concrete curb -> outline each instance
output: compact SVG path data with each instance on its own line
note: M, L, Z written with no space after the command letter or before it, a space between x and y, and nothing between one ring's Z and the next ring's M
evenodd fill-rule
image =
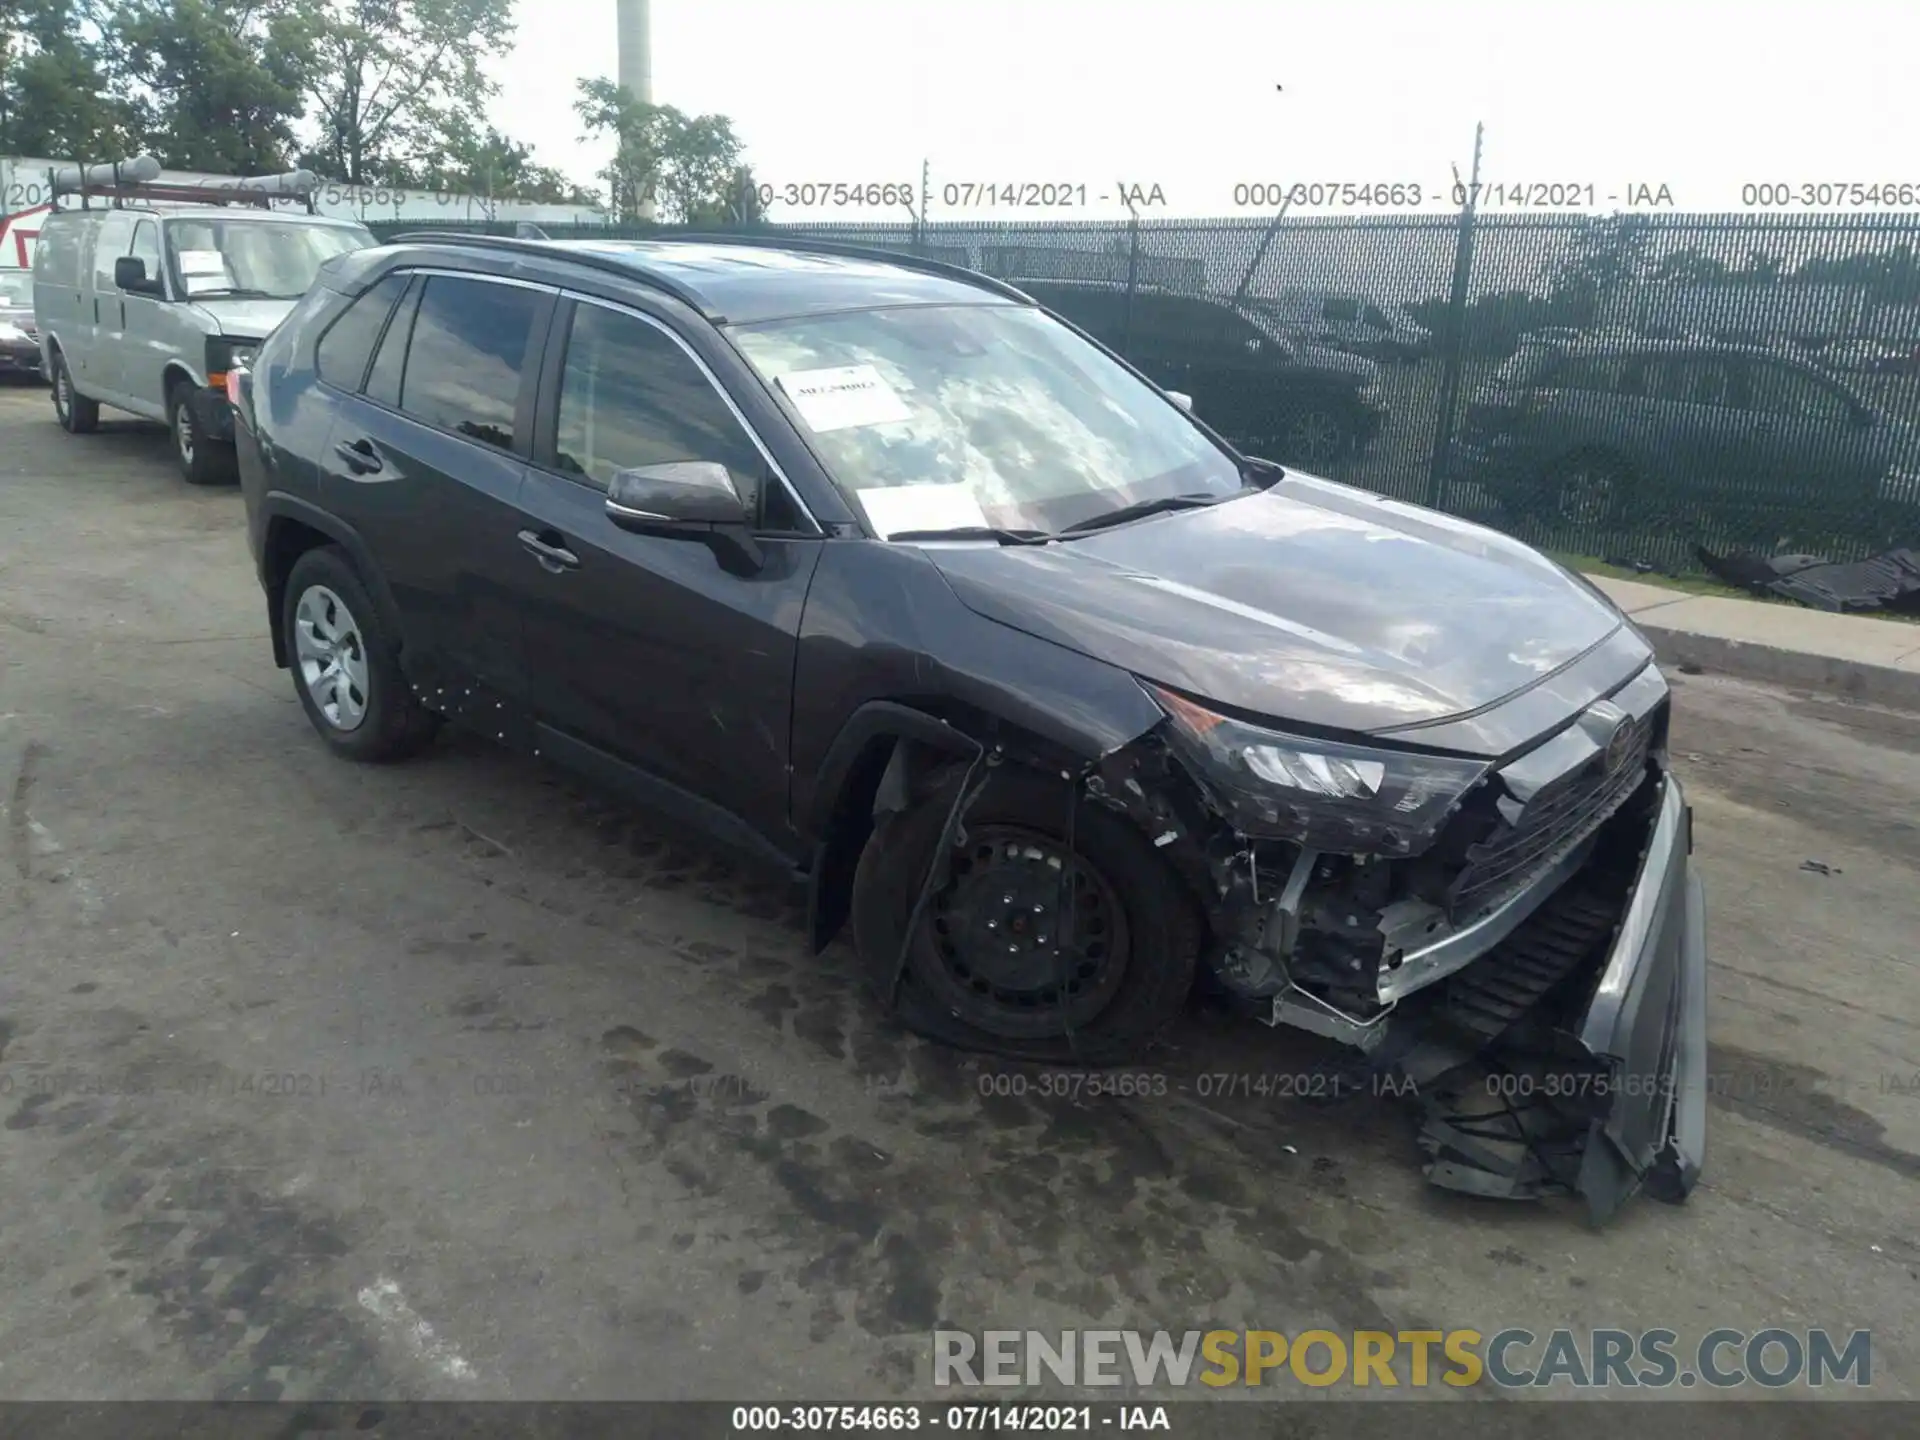
M1920 711L1920 672L1660 626L1650 618L1635 618L1633 622L1651 642L1662 665L1682 673L1701 672L1840 694L1850 699Z

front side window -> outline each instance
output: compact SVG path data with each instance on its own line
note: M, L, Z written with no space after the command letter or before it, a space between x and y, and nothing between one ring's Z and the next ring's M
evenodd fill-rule
M1017 305L985 304L877 309L745 325L730 332L740 350L791 412L840 487L861 507L879 534L980 524L1051 531L1140 500L1192 494L1227 495L1243 487L1238 465L1160 394L1039 310Z
M118 289L115 274L116 261L127 253L132 240L133 219L125 214L113 214L102 220L95 238L94 251L94 287L97 292L110 293Z
M400 410L428 425L504 449L512 449L522 374L536 316L543 308L544 296L538 291L493 282L435 275L426 280L414 322L400 389Z
M325 260L376 244L370 232L358 225L313 224L259 217L194 217L169 220L165 231L166 259L172 272L176 293L198 299L242 298L291 300L303 297Z
M151 220L142 220L136 225L131 243L130 256L142 260L146 277L149 281L162 279L162 260L158 224Z
M1750 367L1748 408L1786 418L1843 421L1851 418L1854 408L1837 392L1804 372L1785 366L1759 362Z
M316 348L316 368L321 380L345 390L358 392L365 378L372 356L388 317L408 282L404 274L392 273L351 302L322 335Z
M556 468L605 490L616 470L683 461L702 461L725 465L749 506L753 505L768 468L760 452L694 360L670 337L645 320L584 302L574 312L565 354L557 413Z

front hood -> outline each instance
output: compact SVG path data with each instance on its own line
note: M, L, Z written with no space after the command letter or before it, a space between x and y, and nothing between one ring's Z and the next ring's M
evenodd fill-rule
M1345 731L1376 732L1439 721L1482 709L1534 684L1593 648L1626 622L1615 608L1538 553L1492 530L1292 472L1269 491L1205 509L1178 512L1057 544L1026 547L930 547L926 552L968 607L985 616L1201 698L1278 722Z
M293 300L229 299L206 298L194 301L195 306L213 319L222 335L230 338L263 341L299 301Z
M1292 361L1297 366L1325 372L1336 372L1350 377L1357 386L1363 387L1378 381L1381 371L1375 362L1343 351L1288 340Z

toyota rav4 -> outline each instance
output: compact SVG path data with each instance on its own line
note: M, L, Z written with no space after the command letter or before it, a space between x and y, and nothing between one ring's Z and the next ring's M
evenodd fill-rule
M1350 1064L1418 1083L1430 1177L1484 1195L1580 1192L1602 1216L1638 1188L1675 1200L1691 1187L1703 1155L1705 946L1688 806L1667 761L1668 689L1642 636L1588 583L1503 535L1238 453L1167 392L1016 288L948 265L829 244L730 238L560 242L418 235L339 257L230 384L246 507L276 655L325 744L352 760L401 758L453 721L669 812L806 880L816 948L846 930L879 1002L936 1040L1042 1062L1114 1064L1154 1044L1200 982L1259 1022L1337 1040Z

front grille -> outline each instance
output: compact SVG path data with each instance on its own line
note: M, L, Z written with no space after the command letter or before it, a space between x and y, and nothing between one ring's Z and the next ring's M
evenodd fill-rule
M1599 762L1536 796L1512 824L1502 819L1491 834L1467 851L1467 863L1455 879L1448 894L1455 923L1465 923L1522 890L1535 876L1557 863L1616 813L1644 779L1654 728L1652 720L1628 721L1631 731L1610 769Z

